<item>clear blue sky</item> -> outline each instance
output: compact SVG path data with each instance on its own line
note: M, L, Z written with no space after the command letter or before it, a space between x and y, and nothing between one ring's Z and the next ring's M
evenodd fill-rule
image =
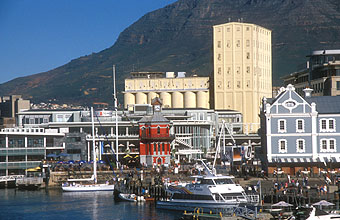
M161 8L176 1L177 0L67 0L0 0L0 84L18 77L47 71L67 63L71 60L94 52L98 52L113 45L120 33L126 28L148 12Z

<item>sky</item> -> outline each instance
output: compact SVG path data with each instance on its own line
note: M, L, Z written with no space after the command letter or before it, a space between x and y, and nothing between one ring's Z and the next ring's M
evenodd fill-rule
M145 14L152 11L163 7L176 1L177 0L0 0L0 83L7 82L15 78L47 71L63 65L76 58L103 50L113 45L122 31L136 21Z

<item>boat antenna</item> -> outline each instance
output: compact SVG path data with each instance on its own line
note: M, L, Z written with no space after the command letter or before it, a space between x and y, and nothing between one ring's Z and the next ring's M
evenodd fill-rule
M91 108L91 112L92 128L92 134L93 150L93 166L94 174L93 172L94 181L95 185L97 182L97 164L96 157L95 140L95 136L94 119L94 111L92 106Z
M116 92L116 83L115 76L116 72L115 65L113 65L113 77L112 75L113 83L113 99L114 103L115 117L115 124L116 130L115 134L116 150L116 164L118 168L118 162L119 164L118 157L118 114L117 110L118 108Z

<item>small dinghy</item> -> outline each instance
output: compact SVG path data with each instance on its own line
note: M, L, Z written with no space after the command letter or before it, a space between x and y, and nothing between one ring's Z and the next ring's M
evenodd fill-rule
M126 201L134 202L141 201L145 201L144 197L142 196L138 196L134 194L121 193L118 195L121 200Z

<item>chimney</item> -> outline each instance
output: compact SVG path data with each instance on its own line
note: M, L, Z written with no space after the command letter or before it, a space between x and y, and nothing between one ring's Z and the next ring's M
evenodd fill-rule
M307 87L303 90L305 93L305 99L307 97L311 97L311 95L312 91L314 90L308 87Z

